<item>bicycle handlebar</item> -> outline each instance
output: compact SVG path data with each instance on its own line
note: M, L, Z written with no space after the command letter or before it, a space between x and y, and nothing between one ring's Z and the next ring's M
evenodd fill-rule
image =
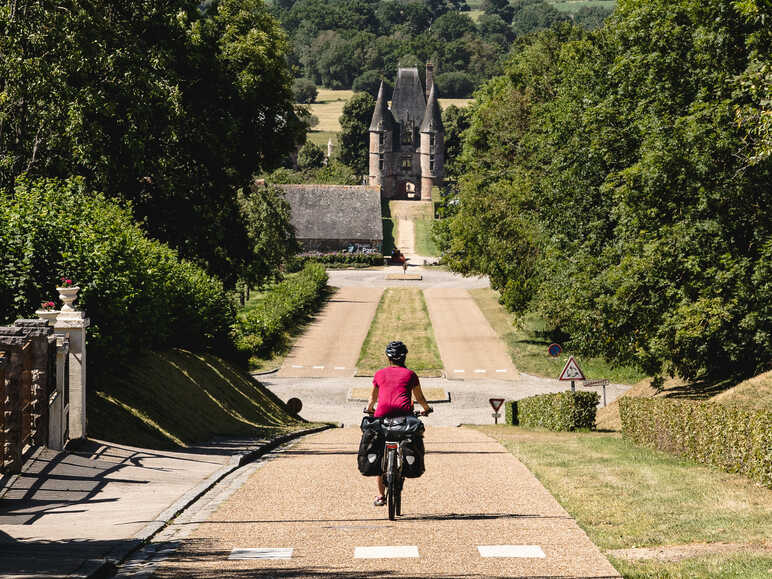
M416 417L425 417L432 413L434 409L430 409L429 411L422 410L420 411L414 410L411 414ZM370 411L369 412L367 408L364 408L362 413L372 416L374 415L374 411Z

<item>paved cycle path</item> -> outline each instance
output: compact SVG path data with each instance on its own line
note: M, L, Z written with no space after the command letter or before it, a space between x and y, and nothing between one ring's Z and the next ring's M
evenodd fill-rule
M384 288L352 287L339 288L322 310L316 315L314 321L297 341L278 372L279 377L333 377L354 376L360 350L368 331Z
M493 379L514 380L518 379L518 373L511 360L505 346L488 322L467 290L463 288L427 288L424 292L424 296L447 378L468 380L477 379Z
M397 576L432 577L619 577L618 573L567 513L522 464L496 442L476 430L429 426L426 433L427 473L420 479L407 481L403 497L403 518L390 522L385 508L372 507L376 481L360 476L356 468L356 450L360 434L357 428L334 429L306 438L269 460L248 466L239 479L232 480L219 501L213 501L197 515L191 513L166 530L156 550L170 549L153 571L153 577L313 577L324 575L343 577Z

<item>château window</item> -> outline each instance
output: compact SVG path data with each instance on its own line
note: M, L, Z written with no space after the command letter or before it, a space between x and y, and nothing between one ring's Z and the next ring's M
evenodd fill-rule
M432 153L432 155L430 155L429 168L430 172L434 172L435 168L435 157Z
M379 170L383 170L384 164L384 157L382 153L378 155L378 164Z
M433 148L434 148L435 144L435 135L434 133L430 133L430 147Z
M413 142L414 123L411 119L402 123L401 130L401 144L409 145L414 143Z
M412 166L412 161L410 157L405 157L401 159L401 166L403 170L410 170Z
M382 147L384 145L384 141L385 135L383 132L380 132L379 135L379 145Z

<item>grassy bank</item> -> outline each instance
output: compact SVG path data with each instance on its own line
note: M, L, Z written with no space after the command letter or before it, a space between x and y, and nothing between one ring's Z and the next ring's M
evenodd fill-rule
M511 358L518 370L533 375L558 378L571 352L565 351L556 358L549 356L548 350L551 340L546 334L543 322L535 317L524 318L522 327L513 324L513 317L498 301L498 293L489 288L469 290L471 295L492 327L507 346ZM612 383L633 384L645 378L644 374L633 368L614 368L600 358L576 357L587 379L609 379Z
M88 395L88 427L90 436L108 441L155 449L185 447L192 443L209 441L217 436L234 437L259 437L270 436L302 427L304 423L289 415L281 401L251 377L215 356L176 349L162 352L142 352L128 364L92 373Z
M357 366L359 375L371 375L387 363L384 354L385 345L394 340L402 340L409 349L408 366L422 376L440 376L442 371L442 365L422 291L414 288L388 288L384 292L369 331L362 348Z
M433 220L427 219L419 219L415 221L415 249L418 254L424 256L439 256L440 252L435 243L432 237L432 228Z
M663 453L635 446L615 434L534 432L507 426L478 427L498 440L531 470L587 533L591 540L607 554L616 568L626 577L768 577L772 566L772 492L741 476L729 474Z
M335 154L335 150L338 146L337 137L337 132L332 131L312 130L307 133L307 140L321 147L325 154L327 153L327 148L329 140L332 139L333 147L334 147L333 154Z

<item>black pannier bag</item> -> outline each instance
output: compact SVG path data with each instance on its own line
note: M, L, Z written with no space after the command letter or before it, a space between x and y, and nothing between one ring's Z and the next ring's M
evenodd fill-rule
M399 416L401 417L382 418L382 428L387 439L390 440L403 440L411 437L422 436L424 429L424 425L419 419L414 416Z
M425 471L425 463L424 459L425 451L422 434L416 434L401 442L403 450L403 473L406 478L419 478Z
M383 433L380 426L380 420L365 415L361 423L362 437L360 443L357 460L360 473L365 476L377 476L382 474L382 462L384 450L385 440Z

